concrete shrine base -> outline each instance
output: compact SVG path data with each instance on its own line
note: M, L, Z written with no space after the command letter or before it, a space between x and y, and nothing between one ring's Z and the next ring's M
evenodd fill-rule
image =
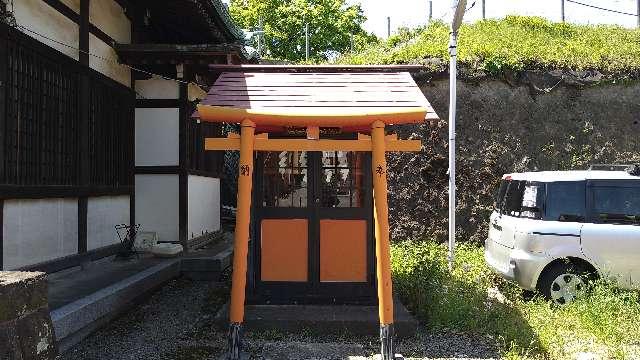
M314 335L331 334L339 335L343 334L373 336L379 336L378 306L346 305L246 305L245 310L245 316L244 329L248 331L278 331L295 333L304 332ZM418 328L418 322L408 311L397 298L394 302L394 332L396 337L404 338L414 336ZM226 329L228 325L228 311L229 307L227 302L216 315L216 323L222 329Z

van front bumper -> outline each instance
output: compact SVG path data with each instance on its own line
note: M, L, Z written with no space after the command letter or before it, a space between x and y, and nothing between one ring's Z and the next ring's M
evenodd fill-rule
M485 260L491 270L506 279L515 281L521 287L527 290L535 290L537 285L539 273L548 261L548 256L541 254L535 254L524 251L520 249L511 249L495 242L489 246L485 246Z

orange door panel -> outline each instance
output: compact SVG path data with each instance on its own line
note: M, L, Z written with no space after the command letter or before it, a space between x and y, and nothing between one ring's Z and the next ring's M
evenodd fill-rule
M366 220L333 220L325 219L320 221L320 281L325 282L366 282L367 278L366 273L367 263L366 234Z
M308 280L308 219L264 219L261 223L261 281L287 281L304 282Z

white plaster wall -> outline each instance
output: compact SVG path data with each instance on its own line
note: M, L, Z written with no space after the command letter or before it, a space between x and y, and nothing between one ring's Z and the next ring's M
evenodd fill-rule
M174 166L179 164L179 109L175 108L137 108L135 111L135 162L136 166Z
M120 224L128 224L130 219L130 201L129 196L104 196L102 197L92 197L88 199L87 206L87 248L90 250L118 243L119 239L115 230L114 226Z
M179 99L179 84L175 81L162 79L162 78L155 77L147 80L135 80L135 87L138 97L149 99Z
M114 49L92 34L89 34L89 52L95 56L89 56L89 64L91 68L115 80L128 87L130 86L131 82L130 69L118 63L118 58Z
M188 238L196 237L207 231L212 232L220 229L220 179L190 175L188 178Z
M136 222L141 225L141 231L152 231L157 232L159 241L179 241L178 227L179 215L178 202L179 184L178 175L168 174L139 174L135 176L135 202Z
M3 212L3 270L10 270L77 253L78 235L78 216L77 199L73 198L68 199L11 200L5 200Z
M14 0L13 3L17 23L29 29L66 44L78 49L79 43L79 28L74 22L64 16L41 0ZM42 37L28 31L21 30L26 34L51 47L77 60L78 58L78 51L55 43ZM8 8L11 9L11 4Z
M62 3L66 5L75 12L78 13L80 12L80 0L61 0Z
M122 7L113 0L90 0L89 11L89 21L119 43L131 43L131 24L129 20L126 16Z

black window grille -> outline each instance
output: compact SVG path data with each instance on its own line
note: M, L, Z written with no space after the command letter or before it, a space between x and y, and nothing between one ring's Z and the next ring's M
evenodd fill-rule
M77 183L78 140L77 136L78 122L78 75L71 66L72 62L44 51L13 31L8 31L6 45L5 81L4 148L4 173L1 181L6 184L27 185L53 184L58 185L72 185Z
M130 89L8 26L0 24L0 78L4 83L4 92L0 92L0 105L0 131L4 132L0 138L0 184L23 186L98 186L115 188L132 183L133 151L133 124L135 95ZM80 84L82 76L89 76L88 116L80 116L80 106L83 96ZM87 183L81 183L81 163L82 141L88 141L88 172ZM81 131L81 121L87 121L86 132Z

